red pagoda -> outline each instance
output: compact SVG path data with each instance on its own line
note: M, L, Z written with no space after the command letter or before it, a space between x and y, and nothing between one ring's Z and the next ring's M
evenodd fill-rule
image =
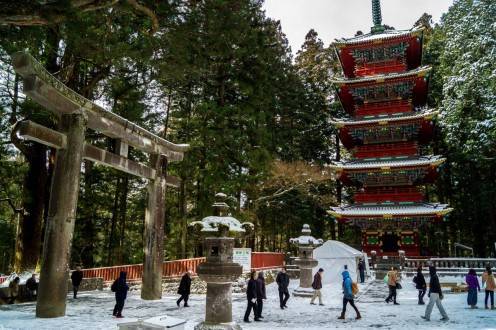
M351 153L352 159L331 164L344 185L355 188L354 204L331 208L330 212L338 221L360 227L362 232L362 249L368 253L375 250L378 255L396 255L400 249L410 256L420 256L419 228L428 223L441 220L451 209L446 204L428 203L421 186L435 182L440 165L446 160L439 156L423 154L424 147L432 140L434 128L432 121L437 112L426 108L430 67L421 65L423 37L423 27L400 31L386 29L381 23L380 0L372 0L372 7L374 26L369 34L358 35L353 38L337 40L333 45L340 60L345 78L333 81L343 108L349 115L350 119L336 119L332 122L338 128L341 142Z

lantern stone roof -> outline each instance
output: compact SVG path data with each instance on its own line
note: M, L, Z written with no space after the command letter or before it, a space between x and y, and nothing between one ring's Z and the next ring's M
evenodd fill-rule
M398 157L392 157L372 158L358 159L346 161L334 162L330 167L336 170L349 170L372 169L385 169L420 166L437 166L443 163L446 159L438 155L434 155L430 156L424 156L410 157L406 156Z
M415 69L404 72L396 73L391 73L374 75L362 77L350 78L340 78L331 80L331 82L338 85L342 85L362 83L372 82L381 83L387 80L402 78L406 78L416 76L425 76L432 68L429 66L422 66Z
M219 226L225 226L229 228L229 232L237 232L242 233L246 231L244 227L248 226L249 227L253 227L253 224L249 222L242 223L234 217L228 216L208 216L199 221L191 222L190 226L200 225L202 227L201 232L218 232Z
M394 217L414 215L415 216L421 216L436 215L441 216L445 215L454 209L449 208L447 204L433 203L414 203L410 202L396 203L385 203L367 203L336 207L332 207L328 213L338 218L343 217Z
M310 235L312 233L308 224L304 224L302 230L302 235L296 238L292 238L288 241L293 244L300 245L311 245L315 246L320 245L323 243L323 239L317 239Z
M335 39L332 45L339 48L341 47L358 45L367 44L376 44L381 42L386 41L408 37L417 37L423 35L424 27L415 27L408 30L386 30L381 33L371 33L359 35L351 38L347 38Z
M347 118L334 118L329 122L339 127L348 126L358 125L379 124L387 124L391 122L395 122L412 120L425 118L426 119L430 119L435 116L440 112L436 110L429 109L419 111L404 113L383 114L379 115L369 116L362 117L361 119Z

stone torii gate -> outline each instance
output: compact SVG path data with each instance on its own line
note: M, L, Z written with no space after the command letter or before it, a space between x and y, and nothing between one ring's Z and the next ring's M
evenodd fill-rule
M75 222L82 159L93 161L136 176L148 179L148 202L145 214L144 239L144 259L141 298L147 300L162 299L162 271L163 253L165 186L178 186L179 179L167 175L166 171L168 162L181 161L184 153L190 146L186 144L174 144L115 114L106 110L75 92L54 77L28 53L19 52L12 55L13 68L24 80L24 93L58 117L58 132L30 121L18 122L15 126L16 134L27 140L35 141L56 149L56 156L43 249L36 313L36 317L47 318L64 316L66 308L67 282L69 267L71 245ZM117 140L116 153L109 152L85 142L85 131L87 127ZM148 164L143 164L127 158L129 145L150 155Z

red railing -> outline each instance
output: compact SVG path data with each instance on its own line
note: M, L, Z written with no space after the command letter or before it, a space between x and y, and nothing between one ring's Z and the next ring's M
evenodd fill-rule
M143 267L142 264L136 264L134 265L123 265L119 266L83 269L83 277L86 278L99 277L103 278L104 282L110 282L119 277L121 271L127 271L127 279L130 281L140 281L142 276ZM184 259L164 262L162 267L163 277L177 277L182 275L189 269L191 269L195 275L198 264L205 261L205 258L194 258L190 259ZM251 258L252 269L257 270L276 268L282 267L284 264L284 253L262 252L253 252Z
M7 277L8 276L0 276L0 284L1 284L6 281Z

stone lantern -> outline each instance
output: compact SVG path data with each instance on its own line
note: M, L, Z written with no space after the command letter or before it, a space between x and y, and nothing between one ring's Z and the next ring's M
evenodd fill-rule
M313 251L315 247L319 246L323 243L323 239L317 239L312 236L310 228L308 224L303 224L302 235L299 237L290 239L290 243L294 244L298 246L298 258L295 259L294 263L300 267L300 286L293 292L294 296L309 297L313 296L313 290L311 286L313 280L312 269L318 265L318 261L313 258Z
M252 227L252 223L245 223L241 224L237 219L227 215L229 207L224 201L227 196L219 192L216 196L216 202L212 205L214 210L214 216L209 216L199 221L191 223L191 226L201 226L201 232L209 235L204 240L204 244L206 256L206 262L199 264L197 268L197 273L200 278L207 283L207 291L205 321L195 326L195 330L212 329L241 329L241 327L232 320L232 299L231 284L241 276L242 272L242 266L233 262L233 258L234 238L228 236L246 232L244 227Z

